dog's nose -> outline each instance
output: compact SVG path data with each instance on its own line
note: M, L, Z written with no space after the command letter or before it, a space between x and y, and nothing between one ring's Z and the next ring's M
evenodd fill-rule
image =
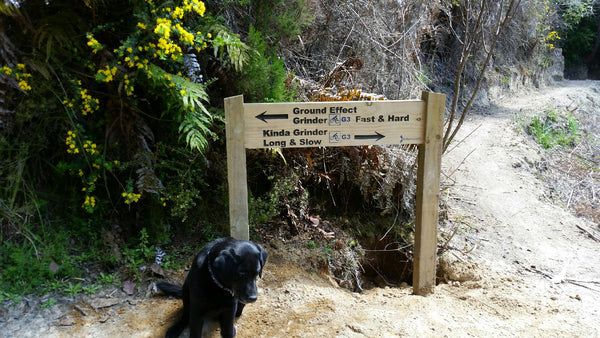
M257 296L256 294L254 295L247 295L247 296L242 298L240 297L239 299L242 303L247 304L255 302L257 300Z

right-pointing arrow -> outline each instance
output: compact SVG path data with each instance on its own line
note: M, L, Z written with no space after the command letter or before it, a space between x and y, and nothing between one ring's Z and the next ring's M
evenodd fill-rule
M355 134L354 139L359 140L366 140L373 139L377 141L378 141L385 137L385 136L377 132L374 133L376 134L370 135L356 135Z

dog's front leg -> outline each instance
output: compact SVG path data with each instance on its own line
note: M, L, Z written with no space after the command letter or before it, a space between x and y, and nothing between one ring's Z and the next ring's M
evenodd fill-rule
M191 304L191 308L189 314L189 324L190 338L201 338L202 336L204 320L204 316L202 316L202 309L198 308L197 304Z
M235 302L232 307L224 311L221 315L219 319L222 337L227 338L233 338L236 334L236 330L234 324L234 320L237 308Z
M245 306L245 304L240 302L237 302L237 308L236 312L235 317L240 317L242 313Z

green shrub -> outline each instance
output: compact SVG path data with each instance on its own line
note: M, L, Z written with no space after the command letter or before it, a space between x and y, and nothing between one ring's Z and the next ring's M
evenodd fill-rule
M307 0L247 0L240 4L251 8L253 16L241 19L247 21L248 26L253 26L258 30L270 41L278 42L278 41L296 38L296 36L302 33L302 29L310 24L312 20L312 16L308 9Z
M555 146L572 147L576 145L579 141L580 133L578 122L573 116L568 115L563 117L554 111L548 109L543 115L534 117L527 127L527 131L543 148L548 149Z
M288 101L290 97L285 85L285 81L288 76L286 67L282 59L276 55L275 49L268 47L262 34L251 25L248 37L248 44L254 51L250 56L249 63L242 71L242 77L239 83L240 88L247 98L249 102L277 102Z
M566 2L562 4L564 8L562 15L563 20L566 24L561 34L564 38L562 42L563 54L566 66L573 66L581 62L582 59L591 52L594 42L596 39L598 26L600 22L600 16L594 10L593 5L593 1L588 0L577 2Z
M78 262L74 253L67 249L73 246L66 232L47 232L45 238L41 238L28 229L23 229L24 237L14 238L10 241L1 240L0 249L0 288L5 292L13 294L44 293L44 285L49 281L58 281L65 278L80 276L81 272L77 266L85 257Z
M272 187L265 193L258 197L250 196L249 203L249 221L251 226L255 226L267 222L283 213L282 207L286 206L293 210L298 210L305 209L308 203L308 192L301 187L299 183L299 176L292 172L287 175L282 175L276 178L272 176L267 178L269 181L273 180Z

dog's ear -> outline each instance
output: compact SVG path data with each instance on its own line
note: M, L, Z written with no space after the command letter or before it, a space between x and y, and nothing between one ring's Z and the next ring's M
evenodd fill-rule
M260 245L256 243L254 243L254 244L259 251L260 260L260 264L259 277L262 278L262 271L267 259L268 255L267 251Z
M218 276L224 280L233 280L233 274L235 271L235 265L236 259L234 255L232 248L231 250L222 250L214 260L212 264L212 267Z
M206 260L208 252L206 250L202 250L197 256L196 260L196 264L198 268L202 267L202 266Z
M214 246L226 240L225 238L220 238L209 243L203 247L199 253L196 258L196 264L198 268L201 268L208 258L208 255Z

